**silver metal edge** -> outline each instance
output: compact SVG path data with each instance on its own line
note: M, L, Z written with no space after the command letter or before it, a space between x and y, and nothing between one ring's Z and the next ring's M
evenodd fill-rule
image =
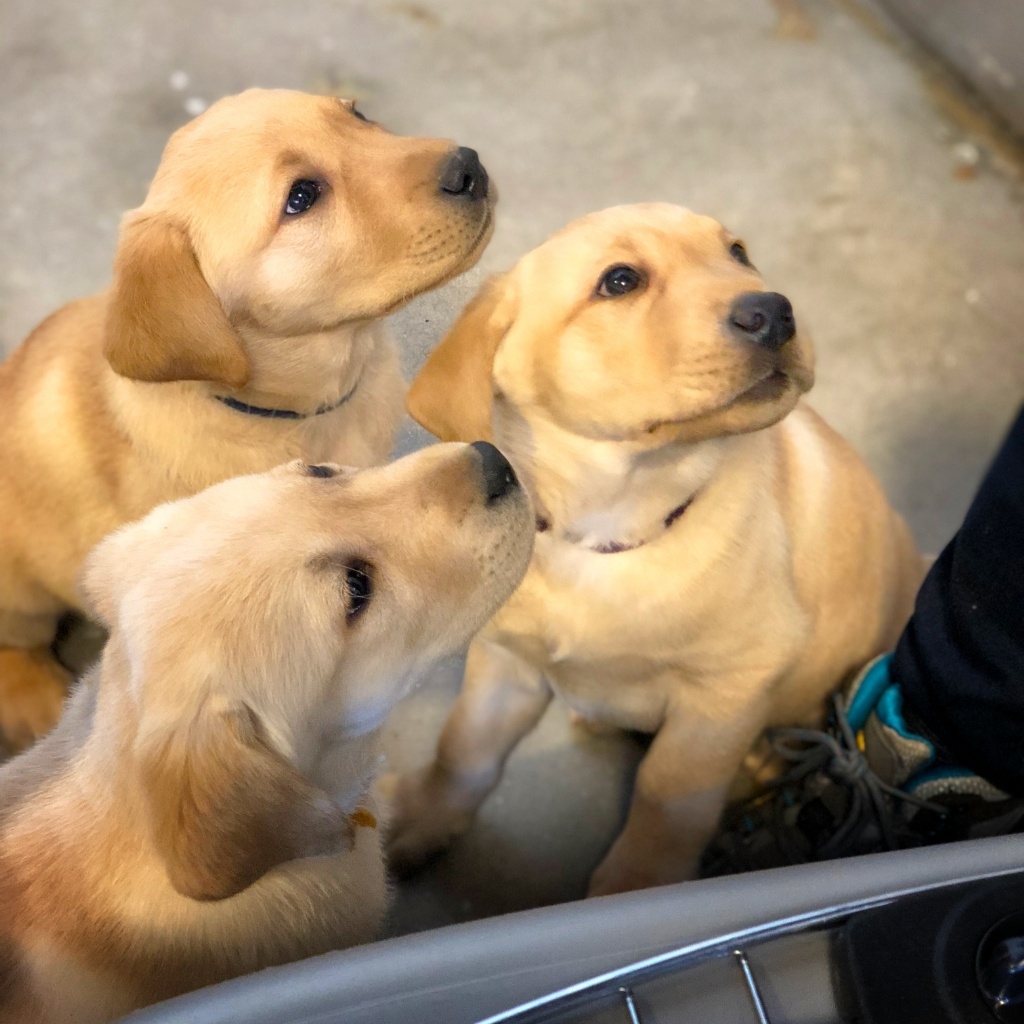
M812 927L823 925L844 917L888 904L902 898L967 882L1020 874L1020 868L1008 868L985 874L964 876L900 890L881 896L818 909L775 921L770 924L756 926L670 950L580 982L479 1020L475 1024L502 1024L547 1008L554 1008L554 1004L592 993L606 986L616 985L625 986L625 978L659 972L677 964L681 967L691 960L695 962L725 954L742 946L766 941Z

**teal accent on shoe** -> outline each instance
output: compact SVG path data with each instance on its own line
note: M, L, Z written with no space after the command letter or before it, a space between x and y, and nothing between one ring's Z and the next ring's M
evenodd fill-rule
M913 755L915 759L920 759L917 767L901 786L904 791L910 792L924 779L931 776L931 771L936 759L935 745L925 737L910 730L907 725L902 712L902 691L898 684L892 683L880 696L874 712L877 720L892 733L895 733L899 740L890 740L889 744L895 751L900 742L919 745L919 749Z
M846 711L847 720L855 733L862 729L882 694L891 684L889 668L893 656L889 654L875 661L861 681Z
M875 710L882 723L891 728L904 738L925 744L933 751L932 758L934 760L934 746L925 738L909 730L903 717L902 710L902 692L898 684L891 684L879 697Z

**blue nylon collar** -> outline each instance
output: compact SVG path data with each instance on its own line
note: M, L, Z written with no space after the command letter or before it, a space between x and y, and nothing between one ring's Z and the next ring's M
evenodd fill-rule
M336 402L322 406L311 413L301 413L293 410L268 408L247 404L228 396L214 395L217 400L233 410L250 415L273 419L299 420L325 414L335 410L347 402L354 394L358 386L358 380L350 391Z

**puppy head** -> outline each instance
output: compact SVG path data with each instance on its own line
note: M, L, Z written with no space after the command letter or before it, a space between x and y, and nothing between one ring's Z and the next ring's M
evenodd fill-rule
M509 275L489 282L428 360L408 395L409 411L420 423L444 439L491 435L491 412L509 404L523 417L542 416L579 435L603 440L626 441L645 448L755 430L780 420L813 383L813 355L809 339L799 331L787 299L767 290L740 241L714 220L666 203L612 208L575 222L522 259Z
M252 90L222 100L171 136L145 204L124 219L108 313L106 356L116 372L142 381L208 380L234 387L244 386L253 371L238 329L249 328L275 338L332 330L345 323L383 316L419 293L439 285L472 266L489 240L495 196L476 154L446 141L398 137L362 117L352 102L282 90Z
M125 680L111 667L101 684L126 687L116 700L134 708L138 768L153 816L154 839L178 891L200 899L236 894L276 863L338 848L347 831L340 809L304 778L327 738L363 735L379 727L389 710L439 659L460 650L519 583L529 559L534 528L528 500L503 458L488 445L439 445L379 469L360 472L294 463L264 474L231 480L185 500L161 506L143 520L107 538L92 554L82 584L90 607L113 630L109 650L121 651Z

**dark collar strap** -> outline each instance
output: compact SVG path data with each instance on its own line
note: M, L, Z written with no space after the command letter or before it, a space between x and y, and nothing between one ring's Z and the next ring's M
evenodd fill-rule
M244 403L228 396L216 395L216 399L233 410L250 415L274 419L300 420L329 413L347 402L355 392L359 384L358 380L351 390L335 403L321 406L312 413L300 413L295 410L266 408Z
M648 541L642 541L637 544L628 545L613 541L591 549L596 553L607 554L619 553L636 549L645 545ZM689 508L696 496L696 494L685 502L671 511L663 520L664 528L666 532Z

